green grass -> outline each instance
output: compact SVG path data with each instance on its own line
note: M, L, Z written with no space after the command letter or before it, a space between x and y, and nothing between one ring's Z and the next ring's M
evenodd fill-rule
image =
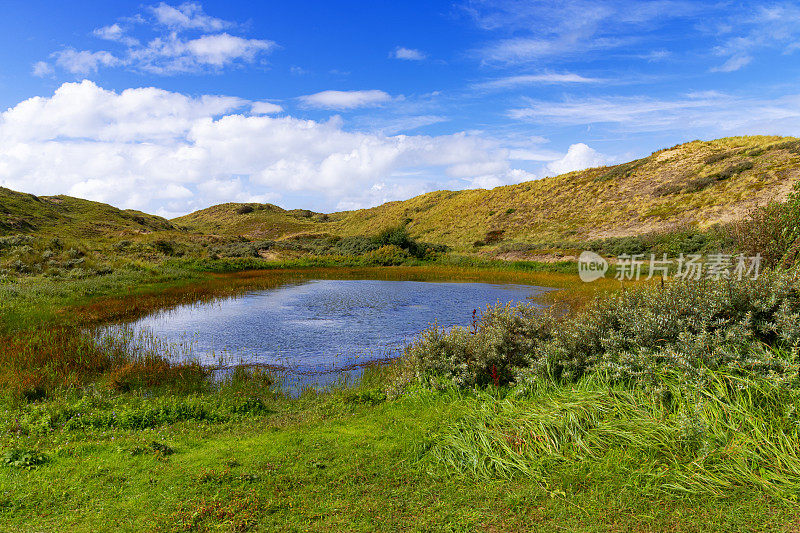
M220 396L196 397L190 401L227 416L160 424L144 429L57 427L47 430L21 425L14 434L11 421L37 406L8 407L0 454L10 449L32 450L45 458L45 463L29 466L0 466L0 529L19 531L185 530L334 531L611 531L792 531L798 518L794 505L745 484L719 494L677 494L642 473L659 467L642 462L642 454L628 451L625 440L612 435L622 422L608 428L606 438L587 461L564 461L557 455L534 476L505 469L497 476L471 473L469 460L443 460L445 448L464 444L463 431L478 419L477 432L490 420L484 413L499 413L498 425L528 429L531 413L554 408L574 414L575 421L590 420L577 407L589 397L608 398L607 390L584 388L537 393L551 403L537 408L537 394L504 408L502 395L418 391L394 400L363 402L374 381L357 390L345 389L293 399L266 396L262 410L236 413L220 408ZM142 398L127 397L110 400L64 400L64 404L83 403L81 416L101 418L113 411L122 414L142 406ZM582 408L587 413L604 409L591 403ZM654 410L639 403L637 408L649 413ZM511 413L527 414L517 421Z
M83 279L20 278L0 284L3 328L0 349L3 379L48 372L54 380L42 394L14 395L8 385L0 398L0 530L17 531L564 531L795 531L800 521L795 500L800 493L800 395L788 383L709 372L702 381L688 381L687 374L662 375L659 389L609 381L597 375L572 382L532 381L525 388L435 391L405 387L393 367L368 368L361 383L288 398L269 375L241 373L219 384L154 360L136 369L120 352L117 360L93 353L68 329L146 313L154 309L279 285L293 279L327 278L487 281L525 283L562 288L558 300L570 304L619 286L613 279L586 285L577 282L572 265L496 262L451 256L433 264L390 267L337 267L294 264L295 268L228 273L227 261L201 264L177 258L155 267L143 265ZM30 354L9 343L33 340Z

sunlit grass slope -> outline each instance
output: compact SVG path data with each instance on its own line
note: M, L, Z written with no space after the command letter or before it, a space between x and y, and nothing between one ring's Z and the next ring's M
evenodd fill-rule
M0 235L9 234L36 234L40 236L50 236L81 238L112 237L123 237L173 229L172 223L163 218L133 210L122 210L106 204L61 195L57 196L37 196L17 192L0 187Z
M577 241L603 237L633 235L683 225L708 225L742 218L751 208L775 198L784 198L800 174L800 141L793 138L755 136L729 138L706 142L696 141L659 151L645 158L614 166L596 168L489 190L437 191L402 202L393 202L374 208L333 215L335 228L343 234L362 234L374 228L406 221L412 234L423 241L441 243L462 248L484 239L489 231L503 231L502 239L507 242L530 242Z
M327 221L329 216L302 209L286 210L271 204L250 203L246 204L226 203L204 209L173 220L176 225L191 231L228 236L233 235L242 235L255 239L275 239L305 232L327 232L328 226Z
M631 235L686 225L706 226L741 218L752 208L773 199L783 199L800 174L800 141L794 138L767 136L749 136L691 142L656 152L645 158L609 167L600 167L488 190L438 191L368 209L323 215L300 211L286 211L268 204L225 204L207 209L176 219L175 223L199 231L241 235L252 238L276 238L301 232L347 235L369 235L391 226L406 223L413 236L425 242L445 244L461 249L470 248L474 242L484 240L489 232L501 232L501 241L527 243L577 241L603 237ZM243 205L256 207L251 211L239 214Z
M368 209L327 214L300 209L286 210L271 204L220 204L168 221L159 217L66 196L38 197L0 188L0 235L23 233L48 236L53 234L84 239L107 238L152 239L161 234L170 239L243 238L247 240L280 240L300 235L333 236L374 235L386 228L406 224L412 236L423 242L448 245L460 251L471 250L475 242L543 244L574 243L604 237L633 235L686 226L706 227L743 218L751 209L774 199L784 199L800 174L800 140L788 137L750 136L691 142L656 152L645 158L609 167L600 167L488 190L438 191Z

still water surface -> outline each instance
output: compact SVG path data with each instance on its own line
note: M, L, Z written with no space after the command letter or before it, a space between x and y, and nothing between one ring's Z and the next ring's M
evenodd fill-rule
M318 377L349 371L367 362L398 356L406 343L423 330L434 324L444 327L471 325L473 309L481 310L491 303L530 302L530 298L550 289L525 285L477 283L368 280L312 280L245 294L239 297L180 307L145 317L131 324L135 333L151 334L166 342L189 346L194 357L205 364L217 365L222 357L226 362L280 366L296 375L317 375L316 383L331 380Z

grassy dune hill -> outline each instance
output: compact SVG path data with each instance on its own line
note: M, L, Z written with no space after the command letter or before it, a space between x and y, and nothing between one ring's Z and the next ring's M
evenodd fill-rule
M122 210L106 204L61 195L57 196L38 196L17 192L0 187L0 235L19 234L34 234L40 236L53 236L78 238L119 237L132 236L173 229L173 224L164 218L132 210Z
M572 243L605 237L633 235L685 226L705 227L742 218L748 211L773 199L784 199L800 175L800 139L786 137L752 136L693 142L658 151L647 157L614 166L595 168L489 190L439 191L369 209L327 214L298 209L286 210L271 204L221 204L168 221L159 217L65 196L37 197L0 188L0 234L55 235L87 239L120 238L148 241L160 237L190 242L210 239L283 240L299 236L372 236L387 228L405 223L413 237L424 242L448 245L458 250L471 250L475 242L543 244Z
M752 208L774 199L784 199L800 175L800 141L794 138L753 136L729 138L706 142L696 141L659 151L645 158L615 166L595 168L489 190L437 191L400 202L392 202L375 208L334 214L330 226L343 235L370 234L378 228L405 222L413 235L425 241L465 248L485 238L488 232L501 232L504 242L577 241L604 237L633 235L685 225L705 226L741 218Z
M210 207L172 220L180 228L195 232L213 235L232 236L242 235L254 239L275 239L301 233L327 230L327 215L301 209L286 210L271 204L246 203L226 203Z

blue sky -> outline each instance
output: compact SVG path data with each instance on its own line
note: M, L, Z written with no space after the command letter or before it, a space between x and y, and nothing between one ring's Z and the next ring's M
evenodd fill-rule
M269 201L288 208L304 207L324 211L365 207L434 190L499 186L598 165L626 161L684 141L744 134L800 134L800 2L565 1L357 2L56 2L5 0L0 8L0 110L0 177L0 185L37 194L68 194L171 216L225 201Z

